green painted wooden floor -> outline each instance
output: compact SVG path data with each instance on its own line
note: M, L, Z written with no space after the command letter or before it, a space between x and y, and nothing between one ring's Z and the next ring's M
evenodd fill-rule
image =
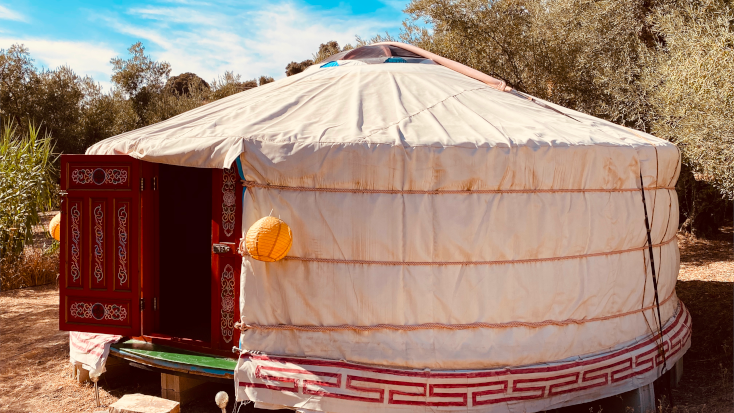
M158 368L209 376L231 378L237 363L235 359L205 354L159 345L132 339L124 342L113 344L110 352L115 356Z

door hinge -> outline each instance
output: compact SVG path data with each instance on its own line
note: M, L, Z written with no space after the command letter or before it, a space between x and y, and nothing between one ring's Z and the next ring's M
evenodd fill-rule
M152 177L151 185L152 187L152 191L156 191L157 189L157 177L153 176L155 177Z
M145 305L144 298L140 298L139 307L141 312L142 311L145 309Z
M140 178L140 190L141 192L144 191L144 178Z
M157 299L155 296L153 299L153 310L156 311L157 311L158 307L157 309Z
M60 190L59 193L60 199L60 203L63 205L61 206L65 205L64 203L68 194L68 192L64 190ZM63 214L64 208L62 208L64 207L60 208L62 214Z

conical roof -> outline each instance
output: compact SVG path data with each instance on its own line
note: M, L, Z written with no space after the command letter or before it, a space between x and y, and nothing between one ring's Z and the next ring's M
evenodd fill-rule
M87 154L126 154L148 161L194 167L226 168L241 154L271 171L266 180L272 184L341 186L364 185L383 180L370 178L384 173L385 157L391 158L390 167L403 170L385 181L390 188L436 189L447 188L616 188L637 186L636 178L642 167L644 175L662 177L664 186L673 181L678 173L678 152L675 146L661 139L547 102L504 91L429 60L412 59L418 64L372 64L376 58L370 52L365 60L337 60L322 67L313 66L302 73L207 104L162 122L106 139L89 148ZM327 178L312 167L344 162L344 156L333 157L337 152L361 159L364 168ZM442 179L422 174L424 161L454 172ZM465 181L477 169L489 168L471 183ZM652 161L649 169L639 164L637 160ZM407 177L411 170L419 175L409 183ZM449 153L448 165L440 161Z

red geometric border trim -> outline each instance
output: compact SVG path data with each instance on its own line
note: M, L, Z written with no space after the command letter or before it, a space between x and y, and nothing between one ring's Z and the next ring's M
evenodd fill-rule
M361 403L396 405L474 407L516 401L538 400L549 397L585 391L594 388L614 385L638 376L663 373L651 371L662 365L663 359L659 351L660 335L656 334L623 349L578 361L563 362L545 366L520 367L456 372L440 372L374 367L345 362L294 357L274 357L246 352L241 355L236 376L240 387L265 392L273 397L282 392L290 403L299 403L317 397ZM681 302L677 314L664 330L662 345L669 368L682 355L691 337L691 316ZM269 396L264 402L274 402Z

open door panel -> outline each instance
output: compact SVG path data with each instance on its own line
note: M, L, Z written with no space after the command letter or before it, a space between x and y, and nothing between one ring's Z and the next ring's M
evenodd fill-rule
M124 155L61 155L61 186L62 192L61 211L60 298L60 330L135 336L140 334L140 323L141 308L139 253L140 241L140 195L144 184L142 173L141 161Z

